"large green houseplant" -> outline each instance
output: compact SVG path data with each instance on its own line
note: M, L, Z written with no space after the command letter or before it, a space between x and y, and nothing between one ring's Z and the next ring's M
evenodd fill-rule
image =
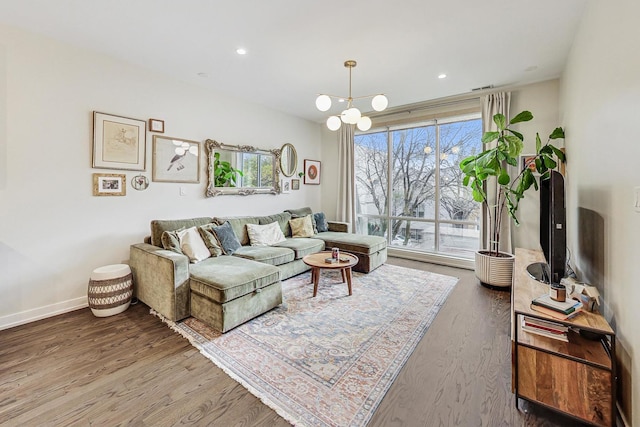
M533 187L538 190L538 180L546 179L559 162L565 162L565 155L563 151L551 144L551 140L564 138L564 130L558 126L549 136L547 141L544 145L536 132L536 152L521 165L519 161L524 145L524 136L510 127L515 124L532 120L534 116L528 111L523 111L508 122L503 114L497 114L492 117L497 130L483 133L482 141L488 148L478 154L467 157L459 163L464 176L463 185L471 187L474 200L483 203L489 226L490 240L489 248L476 252L476 274L482 283L500 287L510 286L513 262L513 256L500 251L501 229L505 210L516 225L519 225L517 214L520 202L524 197L526 191ZM494 203L489 205L486 182L491 179L495 179L497 183L497 192Z

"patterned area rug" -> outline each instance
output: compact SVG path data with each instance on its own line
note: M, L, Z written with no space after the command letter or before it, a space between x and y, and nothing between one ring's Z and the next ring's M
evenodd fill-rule
M208 358L289 422L302 426L365 426L402 367L426 331L458 280L452 277L390 265L384 265L369 274L353 273L353 295L349 298L346 284L341 282L340 272L322 271L317 298L312 297L313 288L308 272L282 282L285 304L222 335L192 317L177 323L167 321L170 327L184 336Z

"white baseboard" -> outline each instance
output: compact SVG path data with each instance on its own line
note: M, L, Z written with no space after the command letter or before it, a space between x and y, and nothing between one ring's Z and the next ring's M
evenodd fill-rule
M24 311L6 316L0 317L0 330L6 329L65 313L83 308L88 307L87 296L77 298L37 308Z

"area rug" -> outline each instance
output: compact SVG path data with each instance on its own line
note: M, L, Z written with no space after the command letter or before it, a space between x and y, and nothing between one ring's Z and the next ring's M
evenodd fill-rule
M222 335L192 317L176 323L165 320L170 327L188 339L199 351L290 423L301 426L365 426L370 419L402 367L422 337L457 282L457 278L385 264L369 274L353 273L353 296L348 296L348 291L338 272L322 271L317 298L312 297L313 289L308 272L283 282L284 304Z

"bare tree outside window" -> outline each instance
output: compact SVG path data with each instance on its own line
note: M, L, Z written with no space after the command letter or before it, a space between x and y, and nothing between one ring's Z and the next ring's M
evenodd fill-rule
M469 256L466 252L476 250L479 244L478 236L481 207L474 202L468 189L462 185L462 175L457 165L462 158L477 152L482 148L480 118L441 124L437 123L358 135L355 138L355 154L356 188L358 223L356 228L359 233L386 236L391 246L408 247L418 250L451 252Z

